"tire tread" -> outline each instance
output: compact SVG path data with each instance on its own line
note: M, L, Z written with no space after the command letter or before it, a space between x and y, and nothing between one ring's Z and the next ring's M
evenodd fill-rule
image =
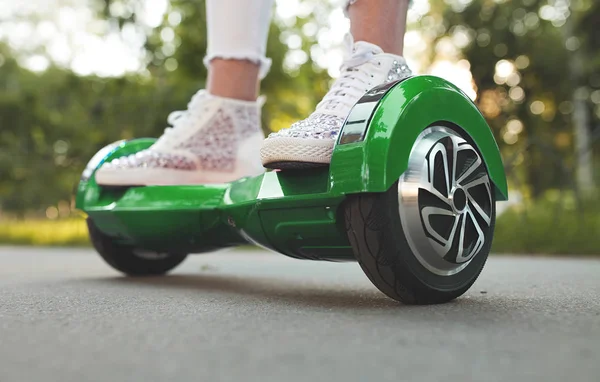
M458 289L449 291L438 290L425 284L414 275L402 258L401 254L391 228L395 223L392 218L393 209L390 205L388 193L363 193L349 196L344 209L345 214L344 218L347 235L359 264L367 276L377 288L390 297L406 304L435 304L447 302L456 298L465 293L477 279L483 267L484 262L471 280Z
M187 254L170 254L167 258L154 260L141 258L133 253L134 247L127 245L117 243L110 237L101 232L89 217L87 222L90 239L95 249L106 263L115 269L129 276L152 276L163 275L177 266L186 259Z

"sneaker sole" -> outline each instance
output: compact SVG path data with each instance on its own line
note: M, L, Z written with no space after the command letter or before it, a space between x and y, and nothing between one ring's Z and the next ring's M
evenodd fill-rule
M265 139L260 153L263 166L272 169L303 169L328 166L331 160L334 145L334 141L321 139L283 138Z
M274 162L264 165L265 169L266 168L277 170L300 170L318 168L327 167L330 165L327 163L316 163L304 162L282 161L280 162Z

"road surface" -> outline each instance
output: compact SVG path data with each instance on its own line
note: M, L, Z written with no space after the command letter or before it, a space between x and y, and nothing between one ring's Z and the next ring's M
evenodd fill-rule
M108 268L91 250L0 247L0 382L69 381L287 381L445 381L539 381L600 382L600 261L517 257L492 257L475 286L463 297L450 304L423 307L404 306L385 297L372 286L355 263L337 264L302 261L258 251L217 253L190 257L173 275L163 278L127 279Z

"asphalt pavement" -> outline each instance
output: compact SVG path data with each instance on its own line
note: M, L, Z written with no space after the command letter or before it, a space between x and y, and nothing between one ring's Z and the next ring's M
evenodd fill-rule
M390 300L374 288L355 263L339 264L296 260L260 251L234 251L192 256L170 276L141 279L126 278L112 270L91 250L0 247L0 382L175 381L445 381L539 381L600 382L600 260L492 256L478 281L466 295L451 303L434 306L406 306Z

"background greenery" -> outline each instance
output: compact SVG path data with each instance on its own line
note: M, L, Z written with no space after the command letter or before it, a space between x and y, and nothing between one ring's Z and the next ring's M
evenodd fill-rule
M498 218L495 252L600 254L600 201L597 184L600 179L600 33L600 3L590 0L430 0L429 6L408 29L418 31L426 46L420 60L425 69L444 59L458 61L471 69L477 103L488 121L502 149L514 204ZM43 72L33 72L20 65L29 54L45 55L43 46L24 51L0 42L0 243L57 245L87 244L85 226L72 209L73 191L85 163L102 146L122 138L160 135L166 126L166 117L171 111L183 109L193 93L203 86L206 70L202 63L206 46L204 1L171 0L161 26L145 30L144 70L119 77L78 76L65 65L53 64ZM272 70L261 86L268 99L263 114L264 131L279 129L308 114L327 89L330 80L326 70L316 65L314 50L320 40L317 31L327 27L331 6L324 2L307 0L312 13L272 22L267 54L273 59ZM93 0L97 18L107 21L113 31L142 26L136 11L144 0ZM301 65L290 65L289 57L305 51ZM173 29L175 38L165 40L165 29ZM301 45L290 44L290 36L300 36ZM44 21L29 17L26 22L34 24ZM0 24L15 20L0 20Z

